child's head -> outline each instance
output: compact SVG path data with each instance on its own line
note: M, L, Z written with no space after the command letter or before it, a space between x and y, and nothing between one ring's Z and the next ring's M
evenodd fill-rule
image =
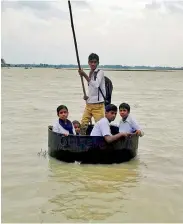
M72 122L75 129L76 133L80 133L80 130L81 126L79 121L75 120Z
M114 104L110 104L106 106L105 111L105 116L110 122L115 120L117 113L117 108Z
M119 108L119 112L121 117L124 118L128 117L128 116L130 112L130 108L129 104L125 103L121 103L123 104L120 104Z
M91 70L95 70L97 67L99 63L99 56L97 54L93 53L89 55L88 59L88 63L91 69Z
M60 119L65 120L67 119L69 112L68 113L68 109L65 105L61 105L57 107L57 114Z

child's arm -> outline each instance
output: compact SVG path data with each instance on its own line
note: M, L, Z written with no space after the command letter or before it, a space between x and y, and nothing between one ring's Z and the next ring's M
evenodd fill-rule
M52 131L57 133L67 135L65 136L69 135L69 132L62 127L58 122L57 120L53 125Z
M138 136L142 137L144 134L143 130L142 129L135 119L133 117L132 123L131 123L134 130L135 128L136 132L135 132Z
M56 121L53 125L52 131L58 133L59 133L59 130L57 122Z

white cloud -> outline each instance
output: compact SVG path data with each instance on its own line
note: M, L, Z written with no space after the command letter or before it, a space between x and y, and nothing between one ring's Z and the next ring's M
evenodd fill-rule
M89 52L95 52L99 54L101 64L149 65L176 66L183 66L183 30L182 26L183 22L183 1L167 1L133 0L129 1L123 0L89 0L87 1L71 1L81 63L86 65ZM76 64L76 59L71 28L67 1L53 2L44 1L40 2L25 2L6 2L2 3L2 55L8 63L61 63L72 63Z

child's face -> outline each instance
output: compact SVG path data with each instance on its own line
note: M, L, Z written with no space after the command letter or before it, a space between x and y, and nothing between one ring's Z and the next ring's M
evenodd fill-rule
M89 65L91 69L91 70L95 70L98 64L97 60L91 60L90 62L89 60Z
M60 119L65 120L67 119L68 115L68 111L66 109L62 109L60 110L58 115Z
M80 133L80 128L79 124L74 124L74 126L76 133Z
M126 118L127 117L129 113L127 109L125 109L123 108L119 110L119 113L122 118Z
M110 111L105 113L106 117L110 122L115 120L117 113L116 111Z

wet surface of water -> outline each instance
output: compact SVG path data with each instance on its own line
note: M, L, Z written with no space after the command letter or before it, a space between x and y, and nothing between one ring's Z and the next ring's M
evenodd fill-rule
M49 69L6 69L2 70L2 185L2 222L9 222L142 222L183 222L183 202L182 198L183 192L183 144L182 140L183 112L183 71L171 72L122 72L106 71L105 74L112 79L114 87L113 98L113 103L117 105L123 102L128 102L131 106L131 111L145 131L145 136L140 138L138 156L134 161L118 165L102 166L71 164L62 163L51 158L36 155L42 149L47 151L47 126L53 123L56 118L56 107L61 104L66 104L69 109L71 120L81 118L85 103L82 99L81 83L76 71ZM118 114L116 122L120 119Z

